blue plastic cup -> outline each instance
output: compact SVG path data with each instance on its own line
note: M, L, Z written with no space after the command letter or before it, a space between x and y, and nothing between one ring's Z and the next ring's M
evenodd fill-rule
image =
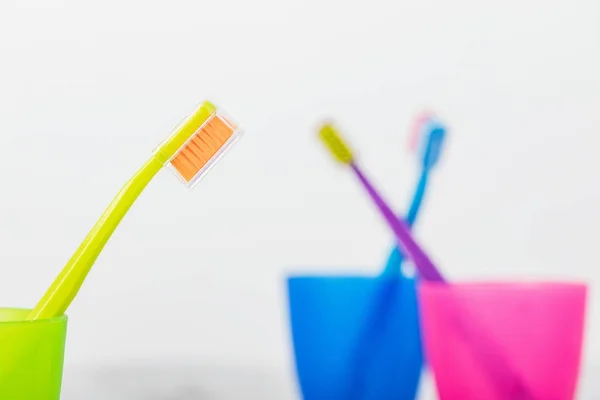
M423 363L415 284L414 279L405 277L313 276L293 276L288 278L289 310L297 376L304 400L358 399L363 400L415 400Z

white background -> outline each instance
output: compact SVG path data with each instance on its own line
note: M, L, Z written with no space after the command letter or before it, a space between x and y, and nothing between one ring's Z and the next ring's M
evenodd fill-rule
M361 161L395 208L405 210L416 178L416 162L405 149L410 122L425 106L436 111L449 126L449 141L431 185L417 231L418 238L452 279L583 279L596 286L600 279L598 247L599 201L600 4L595 0L544 1L409 0L393 1L303 0L133 1L3 0L0 6L0 246L0 305L32 307L120 187L189 110L206 98L222 106L244 126L245 137L191 194L168 172L161 173L136 203L106 247L68 313L70 321L65 377L65 399L89 398L91 391L105 387L105 398L173 399L177 391L200 385L198 394L177 394L177 398L254 399L293 399L295 391L283 279L288 271L379 271L392 241L389 232L348 171L334 165L314 137L314 126L324 117L334 117L358 151ZM599 294L591 292L585 356L586 371L600 364L600 342L589 339L600 334Z

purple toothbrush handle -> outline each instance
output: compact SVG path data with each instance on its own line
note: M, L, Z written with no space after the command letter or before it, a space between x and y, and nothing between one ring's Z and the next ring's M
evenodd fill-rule
M444 282L446 281L428 257L415 242L412 237L406 224L398 218L361 171L356 164L352 163L351 166L359 179L367 191L382 213L395 234L398 244L405 254L410 257L418 270L421 277L427 280L432 281Z
M462 334L464 340L470 343L470 347L473 351L473 355L476 359L484 354L485 360L482 364L489 378L496 387L499 393L504 393L509 396L511 400L533 400L534 398L528 387L524 383L517 370L513 364L509 362L507 358L503 356L502 348L494 341L491 335L492 334L472 325L477 322L469 323L469 320L462 318L456 321L456 326Z
M395 234L398 244L403 253L412 259L421 277L427 280L446 283L444 278L421 248L414 240L406 224L398 218L355 163L351 163L352 168L372 199L376 204ZM475 335L464 321L459 321L460 328L463 332L464 339L471 342L477 355L488 353L488 358L492 358L492 365L487 365L489 375L500 388L508 384L512 389L512 399L517 400L532 399L531 395L519 377L515 375L515 370L502 355L498 353L498 347L484 336Z

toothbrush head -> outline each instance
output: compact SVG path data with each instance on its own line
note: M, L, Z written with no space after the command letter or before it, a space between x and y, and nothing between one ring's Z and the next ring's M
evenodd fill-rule
M421 148L422 153L421 154L422 161L424 168L429 169L433 168L438 163L445 139L446 135L446 128L437 121L431 121L427 126L426 137Z
M409 134L408 147L409 151L413 152L417 150L417 147L422 139L424 128L428 122L434 118L434 114L429 111L423 111L415 118Z
M425 112L417 118L411 135L410 146L413 151L419 150L420 154L419 158L423 168L428 170L434 167L439 160L446 135L446 129L434 115L433 113Z
M319 137L334 158L339 162L343 164L349 165L353 163L354 159L352 152L339 133L331 124L323 124L317 133Z
M206 101L190 116L183 121L156 151L157 155L161 156L162 161L180 178L186 186L191 187L212 168L241 135L242 131L213 105Z

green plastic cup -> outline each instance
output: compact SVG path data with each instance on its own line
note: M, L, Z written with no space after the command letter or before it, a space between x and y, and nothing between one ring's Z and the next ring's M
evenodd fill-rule
M31 310L26 309L0 308L0 399L21 400L60 400L67 322L67 316L31 321L25 320Z

